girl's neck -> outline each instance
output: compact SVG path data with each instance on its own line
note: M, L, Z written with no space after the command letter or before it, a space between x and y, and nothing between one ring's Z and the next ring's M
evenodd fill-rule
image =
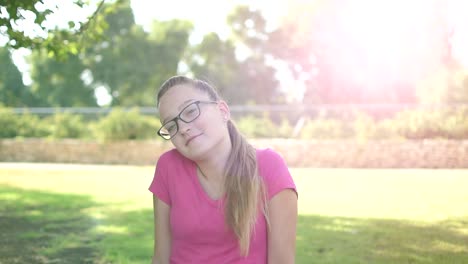
M224 141L220 143L216 149L211 151L213 153L206 158L202 160L196 161L196 163L203 177L209 180L219 180L224 178L224 174L226 165L228 159L232 148L231 143L229 137L228 140L224 140Z

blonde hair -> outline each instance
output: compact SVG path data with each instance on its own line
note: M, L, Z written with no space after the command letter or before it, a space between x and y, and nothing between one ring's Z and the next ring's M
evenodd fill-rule
M225 209L225 220L227 224L234 232L239 242L241 255L246 256L249 252L250 242L252 233L256 231L254 229L259 209L261 209L269 226L267 205L266 190L264 183L258 172L256 154L255 148L249 144L242 134L238 131L233 121L229 120L227 124L232 148L224 170L225 177L224 184L224 189L226 193ZM167 80L160 88L157 95L157 104L159 105L160 98L172 87L185 84L208 94L211 100L216 101L221 99L215 89L205 81L190 78L183 76L174 76Z

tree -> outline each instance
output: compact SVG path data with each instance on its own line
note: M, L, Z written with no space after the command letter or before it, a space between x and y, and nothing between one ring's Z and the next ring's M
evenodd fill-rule
M271 60L273 57L268 48L271 40L271 33L266 30L266 21L260 11L251 9L245 6L238 6L228 15L227 20L232 32L232 38L234 45L238 46L242 45L246 47L248 55L241 63L239 76L243 81L249 90L248 97L257 103L277 103L282 102L284 97L279 91L279 83L275 76L276 70L272 65L267 63L269 57Z
M268 40L268 34L265 29L265 21L260 12L251 10L244 6L238 6L227 18L232 34L228 39L223 40L215 33L210 33L205 35L201 43L192 47L185 57L185 60L189 69L196 77L204 79L214 84L226 100L233 104L258 103L272 103L278 100L278 82L275 77L275 72L274 68L266 64L266 54L265 44ZM245 57L238 57L239 47L243 47L246 52Z
M425 104L448 104L452 105L463 104L468 104L468 70L453 62L450 64L441 66L439 70L427 78L419 82L417 86L417 96L420 103Z
M149 42L151 45L148 50L149 56L145 57L152 62L154 66L149 69L148 75L150 76L149 91L152 96L151 105L154 105L155 93L155 89L161 85L168 78L178 73L179 66L183 58L189 47L189 36L193 29L193 26L191 22L182 20L171 20L162 22L154 21L149 36Z
M233 41L241 43L250 49L251 55L261 57L267 53L267 44L270 39L270 35L266 28L266 21L260 11L251 9L247 6L237 6L227 17L227 23L230 27Z
M112 98L112 105L131 106L150 106L155 104L155 90L164 80L177 73L178 64L188 44L188 39L192 26L189 22L176 20L162 22L154 21L150 34L146 32L140 26L136 25L129 1L123 1L116 6L115 10L104 17L109 26L104 33L104 41L93 46L86 54L86 60L93 77L93 85L98 86L105 86Z
M104 4L102 8L111 10L102 16L107 26L102 35L102 41L90 43L86 50L76 55L72 54L68 56L66 60L58 60L48 55L48 50L44 48L34 50L29 60L32 65L32 92L36 99L29 105L34 106L96 106L95 89L103 87L107 89L112 98L111 106L149 106L155 103L155 89L167 78L177 73L177 68L188 42L188 38L192 25L185 21L178 21L154 22L153 27L149 33L144 31L141 26L135 24L133 13L128 0L124 0L109 4Z
M7 48L0 48L0 68L2 69L0 72L0 104L3 104L4 106L17 107L25 105L26 102L24 101L27 97L27 91L23 83L21 73L13 62L10 53Z
M0 36L5 37L7 47L14 49L25 48L32 49L45 48L48 52L49 56L63 59L69 54L77 54L82 50L87 47L87 44L98 40L102 33L106 25L102 18L106 13L112 11L111 6L106 9L101 8L106 0L101 0L94 8L94 12L81 21L77 21L69 20L66 27L52 26L48 25L51 16L58 11L59 6L48 1L40 0L26 0L18 1L0 0ZM85 8L90 6L89 2L84 0L67 0L76 10ZM26 29L34 28L32 33ZM64 2L59 2L60 6Z
M201 43L193 47L186 55L186 62L190 70L196 77L207 81L216 87L222 96L231 103L238 103L245 102L248 98L248 94L240 78L240 65L235 56L235 46L229 41L222 41L216 33L211 33L206 35L205 35Z
M33 52L30 59L32 64L31 77L33 81L31 89L35 100L28 106L45 107L73 107L96 106L97 104L94 95L94 90L90 85L86 85L82 77L86 68L81 58L77 55L69 55L66 61L56 60L49 57L47 49L40 49Z

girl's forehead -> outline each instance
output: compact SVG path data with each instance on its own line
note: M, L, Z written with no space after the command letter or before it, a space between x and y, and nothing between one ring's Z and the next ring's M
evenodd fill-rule
M187 85L179 85L170 88L160 99L159 106L159 110L162 118L168 116L177 115L181 109L191 102L199 100L207 100L208 98L207 94L200 90Z
M203 91L199 90L188 84L180 84L182 85L177 85L172 87L167 90L163 96L162 96L160 101L167 100L173 100L184 99L190 97L197 96L201 96L204 94Z

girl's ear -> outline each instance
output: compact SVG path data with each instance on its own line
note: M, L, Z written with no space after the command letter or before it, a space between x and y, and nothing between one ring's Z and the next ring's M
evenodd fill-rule
M226 123L229 119L230 121L230 112L229 108L227 104L224 100L220 100L218 104L218 109L219 109L222 116L222 118Z

